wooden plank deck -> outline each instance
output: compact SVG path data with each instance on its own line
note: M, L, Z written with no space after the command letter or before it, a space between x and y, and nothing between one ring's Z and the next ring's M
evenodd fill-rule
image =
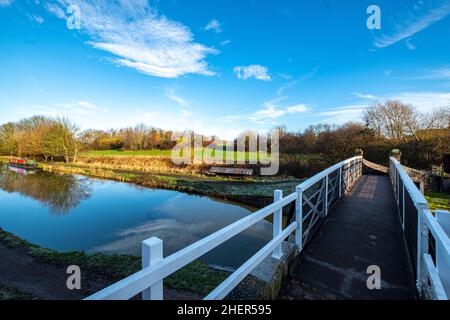
M364 175L357 183L353 189L330 215L310 244L291 267L291 274L280 294L280 299L356 299L360 300L385 299L415 299L414 280L408 263L406 250L391 185L387 176ZM366 269L373 264L381 268L381 290L369 290L366 283L369 276Z

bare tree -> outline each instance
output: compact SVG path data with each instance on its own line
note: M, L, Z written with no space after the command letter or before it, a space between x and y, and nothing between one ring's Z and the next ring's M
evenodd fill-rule
M423 115L422 120L422 125L424 129L445 129L450 127L450 106L445 106L447 107L442 107L434 109L431 113Z
M364 113L363 118L367 126L380 136L384 136L390 139L407 141L407 137L412 136L415 140L420 141L417 132L421 127L421 120L420 122L421 115L411 105L405 104L399 101L388 100L384 104L377 102L367 109Z

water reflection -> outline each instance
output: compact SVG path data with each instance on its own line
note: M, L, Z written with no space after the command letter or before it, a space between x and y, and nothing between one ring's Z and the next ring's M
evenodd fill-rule
M140 255L142 241L151 237L158 237L164 241L164 255L166 256L183 248L242 218L251 213L248 209L232 204L218 201L202 196L196 196L173 191L143 188L129 184L70 175L61 175L45 172L25 175L0 167L0 227L38 245L60 251L81 250L89 252L122 253ZM208 263L233 267L239 266L272 238L272 224L266 221L261 221L202 257L202 260Z
M67 214L73 208L79 205L79 203L89 197L92 189L89 183L89 179L73 175L59 174L54 174L40 171L26 170L5 165L0 167L0 189L10 193L17 192L25 196L30 197L38 201L47 206L52 214Z

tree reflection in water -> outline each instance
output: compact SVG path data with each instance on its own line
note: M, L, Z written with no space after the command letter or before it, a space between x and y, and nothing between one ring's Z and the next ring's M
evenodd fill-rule
M58 174L39 171L32 174L20 173L5 165L3 166L0 165L0 188L9 193L17 192L21 194L37 200L47 206L53 214L59 215L66 214L73 208L79 205L81 201L89 198L92 192L88 178L66 174Z

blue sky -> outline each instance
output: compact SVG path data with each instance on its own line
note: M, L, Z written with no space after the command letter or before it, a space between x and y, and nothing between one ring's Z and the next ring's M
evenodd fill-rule
M57 0L0 0L0 123L17 120L35 114L68 116L84 128L108 129L134 125L141 123L165 129L191 129L210 135L214 134L229 138L247 129L263 131L282 124L292 131L322 122L337 123L359 119L362 111L375 100L400 99L423 111L450 104L450 0L340 1L239 0L163 0L155 1L135 0L105 1ZM381 30L369 30L366 24L368 5L377 4L381 10ZM66 11L71 4L80 9L80 29L68 28L67 17L74 16Z

